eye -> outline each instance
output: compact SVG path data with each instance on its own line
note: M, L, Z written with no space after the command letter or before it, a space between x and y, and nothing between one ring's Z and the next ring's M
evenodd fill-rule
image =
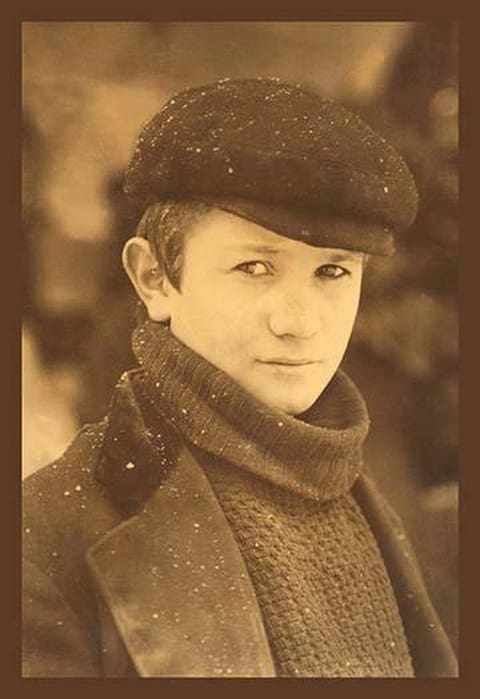
M334 264L324 264L319 267L316 271L316 276L321 278L338 279L351 274L348 270L338 265Z
M262 276L271 274L271 270L268 265L264 262L258 261L249 261L237 265L234 269L242 272L249 276Z

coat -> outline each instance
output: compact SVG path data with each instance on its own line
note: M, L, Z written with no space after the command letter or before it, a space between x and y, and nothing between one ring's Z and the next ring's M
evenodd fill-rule
M109 677L130 676L153 677L273 677L277 674L252 582L227 520L203 471L182 438L165 422L153 443L127 376L115 391L109 414L102 422L84 427L61 458L31 476L24 482L23 676L78 677ZM369 477L363 474L356 482L353 492L378 542L393 585L412 656L416 676L456 676L456 661L440 622L430 602L413 554L401 525Z

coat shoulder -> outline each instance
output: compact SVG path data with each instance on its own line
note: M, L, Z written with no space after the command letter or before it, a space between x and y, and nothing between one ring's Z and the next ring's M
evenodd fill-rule
M102 484L96 479L96 471L102 448L105 429L105 421L86 426L79 432L65 452L55 461L29 476L23 483L22 525L23 529L23 557L40 570L69 597L71 591L78 591L73 596L80 596L85 574L85 552L100 538L122 520L120 515L109 499Z
M96 478L96 472L102 449L106 421L83 427L62 455L55 461L29 476L23 483L23 547L24 570L22 580L23 591L24 669L25 674L41 675L46 672L54 674L55 664L52 659L58 656L55 648L69 645L76 650L72 655L85 657L77 667L87 668L85 672L93 672L91 654L96 646L97 640L96 593L87 568L85 554L89 548L120 521L121 517L110 501L102 485ZM58 675L70 672L64 665Z
M78 529L74 522L89 519L91 524L91 518L84 515L88 512L92 515L92 507L96 512L108 508L108 499L102 486L96 477L97 464L101 454L104 438L106 425L105 421L83 427L75 437L62 455L56 460L24 479L22 492L24 533L32 534L41 524L45 527L50 521L55 529L72 534L72 528ZM46 529L41 537L46 539Z
M62 454L56 459L28 476L23 482L23 498L30 498L35 492L38 496L38 490L43 488L46 492L56 483L66 483L69 476L77 476L81 479L85 480L84 474L91 472L95 467L99 453L103 445L107 423L107 417L100 422L83 426L75 436Z

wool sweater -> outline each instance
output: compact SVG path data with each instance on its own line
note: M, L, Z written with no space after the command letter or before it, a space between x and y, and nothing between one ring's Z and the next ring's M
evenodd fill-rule
M174 425L189 444L209 480L235 536L255 588L278 676L353 677L412 677L413 671L408 645L393 589L378 544L350 489L362 468L362 444L368 429L368 413L359 392L347 376L339 371L316 403L304 414L294 417L263 405L215 367L179 342L163 325L147 322L134 333L133 349L143 370L135 376L135 389L146 406L152 426L156 415Z

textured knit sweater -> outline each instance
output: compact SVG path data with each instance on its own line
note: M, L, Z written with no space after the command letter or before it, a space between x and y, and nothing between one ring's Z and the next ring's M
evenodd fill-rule
M391 583L375 538L350 490L362 467L361 447L369 426L365 405L357 389L344 373L338 372L317 402L303 415L293 417L263 405L215 367L182 344L163 325L148 322L134 332L133 349L144 371L137 375L136 390L157 413L176 426L195 454L211 484L235 536L254 585L278 676L353 677L412 677L413 671L405 634Z

